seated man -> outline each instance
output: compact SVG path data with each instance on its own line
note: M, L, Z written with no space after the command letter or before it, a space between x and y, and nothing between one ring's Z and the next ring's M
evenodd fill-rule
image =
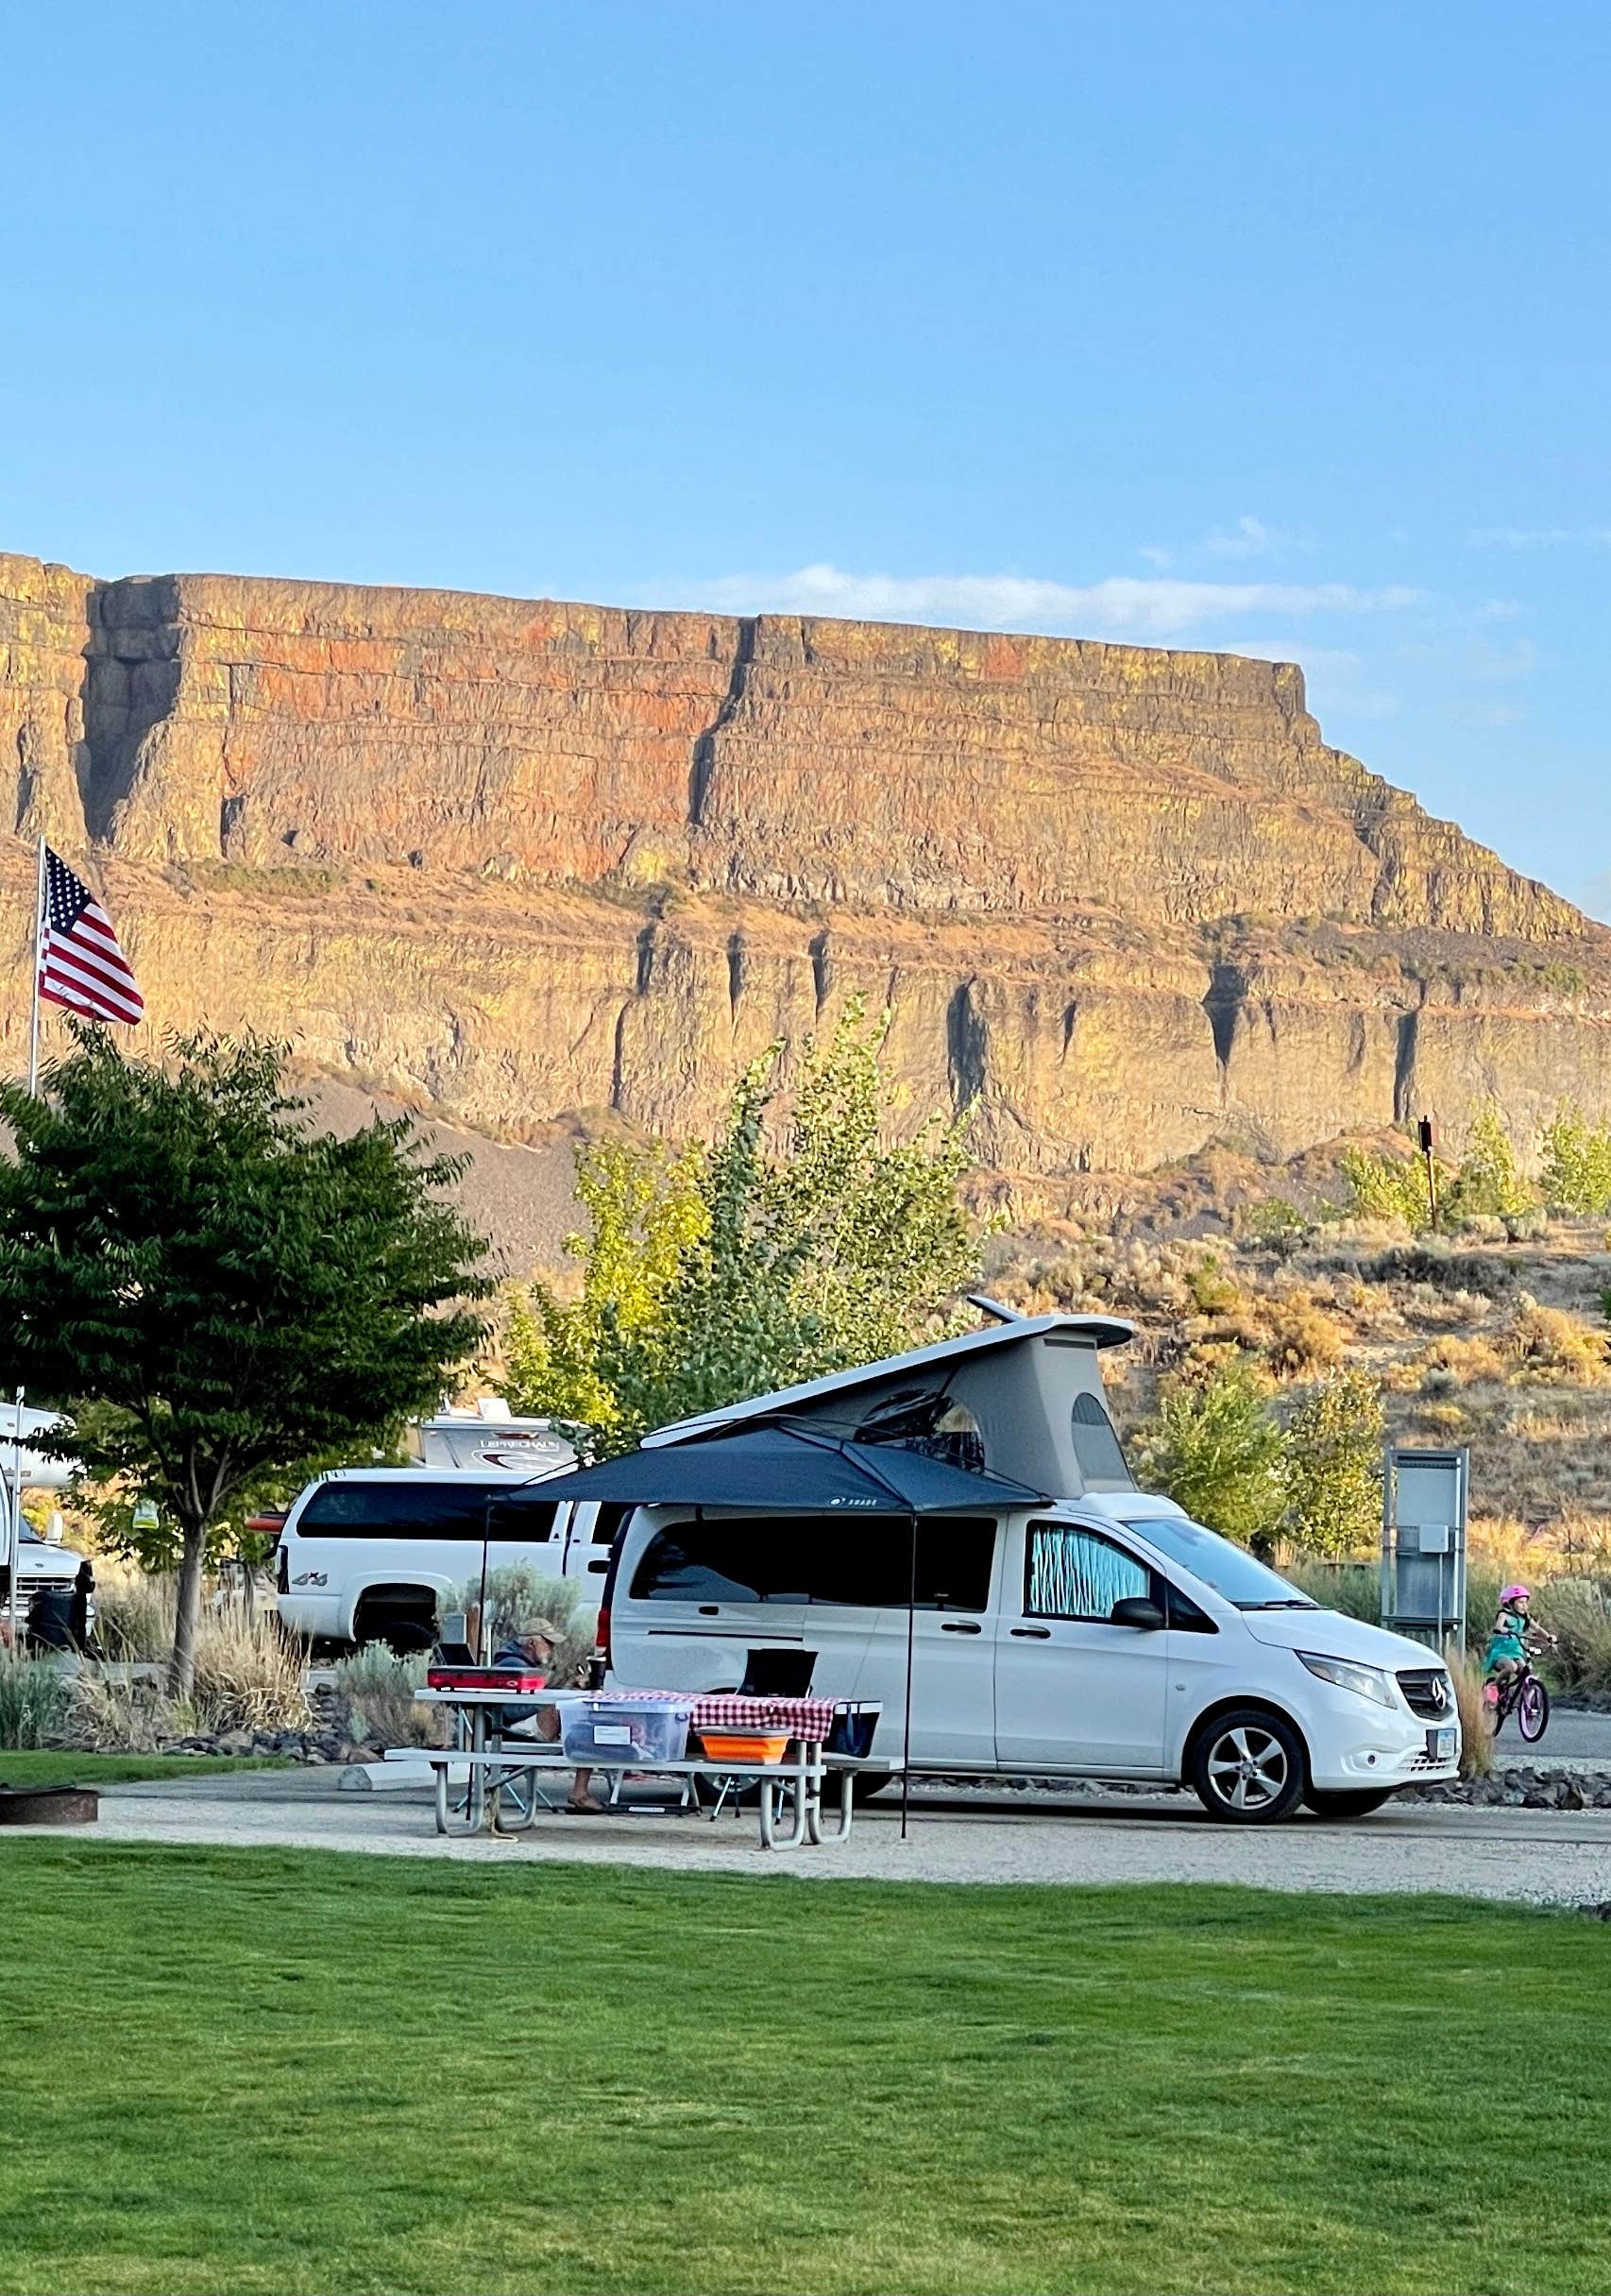
M492 1661L494 1668L542 1672L550 1688L582 1687L586 1665L576 1669L576 1679L568 1684L555 1683L551 1675L559 1645L559 1630L546 1618L525 1620L513 1637L500 1646ZM577 1769L566 1809L572 1814L603 1814L603 1805L590 1794L591 1769ZM534 1718L534 1735L553 1742L561 1735L560 1710L551 1706L539 1709Z

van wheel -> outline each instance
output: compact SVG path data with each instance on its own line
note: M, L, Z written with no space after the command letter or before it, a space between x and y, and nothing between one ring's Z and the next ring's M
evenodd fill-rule
M1303 1741L1290 1723L1264 1709L1234 1709L1214 1719L1196 1739L1188 1765L1189 1780L1210 1816L1231 1824L1272 1824L1289 1817L1306 1793L1307 1768Z
M1328 1791L1310 1788L1303 1796L1306 1806L1320 1818L1344 1821L1370 1814L1393 1798L1395 1789L1354 1791Z

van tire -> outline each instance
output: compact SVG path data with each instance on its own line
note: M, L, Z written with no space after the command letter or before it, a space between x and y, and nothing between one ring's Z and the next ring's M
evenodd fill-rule
M1360 1791L1331 1791L1310 1788L1303 1796L1305 1804L1319 1818L1336 1821L1347 1821L1369 1815L1392 1799L1397 1789L1389 1788Z
M1211 1818L1231 1825L1276 1824L1291 1816L1308 1789L1307 1755L1297 1727L1272 1709L1250 1706L1221 1711L1196 1731L1186 1765L1187 1778Z

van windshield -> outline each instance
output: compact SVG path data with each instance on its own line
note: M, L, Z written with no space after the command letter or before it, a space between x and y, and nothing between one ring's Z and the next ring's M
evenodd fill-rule
M1128 1526L1241 1610L1321 1607L1242 1548L1211 1530L1183 1517L1128 1518Z

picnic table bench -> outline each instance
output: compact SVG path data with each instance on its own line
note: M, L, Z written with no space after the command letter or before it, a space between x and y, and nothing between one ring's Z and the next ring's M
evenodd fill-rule
M857 1774L888 1778L901 1768L890 1759L825 1752L823 1742L836 1719L858 1702L765 1698L743 1702L725 1692L694 1701L696 1715L704 1703L730 1728L755 1709L755 1727L766 1727L766 1720L793 1721L816 1735L791 1735L782 1760L772 1762L701 1755L670 1761L635 1747L568 1757L555 1742L510 1742L502 1727L507 1715L563 1706L583 1694L570 1691L480 1689L427 1689L416 1693L417 1701L455 1711L470 1743L464 1746L422 1752L434 1776L436 1830L445 1834L523 1831L534 1826L539 1810L541 1777L585 1768L613 1777L615 1794L627 1775L683 1780L685 1808L697 1782L755 1784L760 1842L768 1849L842 1842L850 1836L854 1815L854 1782ZM840 1795L833 1830L823 1830L822 1787L837 1777ZM462 1816L452 1804L451 1773L468 1771ZM786 1795L793 1804L788 1831L779 1827L779 1811ZM523 1780L530 1790L523 1803L516 1790Z

